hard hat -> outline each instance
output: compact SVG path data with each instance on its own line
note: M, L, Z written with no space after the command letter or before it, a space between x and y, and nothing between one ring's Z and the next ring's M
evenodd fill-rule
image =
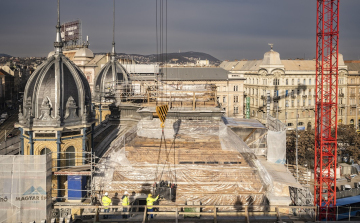
M103 195L108 196L108 192L104 192L106 193Z
M124 195L128 195L128 192L126 191L125 190Z
M148 197L151 197L152 196L151 192L149 195L148 193Z

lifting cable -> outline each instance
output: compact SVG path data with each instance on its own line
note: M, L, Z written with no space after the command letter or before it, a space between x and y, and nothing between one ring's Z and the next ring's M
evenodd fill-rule
M162 80L159 85L159 73L157 80L157 96L156 103L157 105L160 95L162 95L160 105L156 107L156 112L161 122L162 133L161 138L158 155L157 165L155 173L155 177L154 181L156 182L157 179L161 180L164 172L165 166L168 166L168 174L171 181L175 178L176 182L176 173L174 177L172 177L171 172L171 165L169 161L170 155L172 148L174 148L174 169L175 167L175 141L177 133L175 133L173 141L168 152L164 130L164 124L169 107L170 101L165 105L161 105L167 96L167 86L168 88L167 79L167 65L166 65L168 57L167 52L167 15L167 0L156 0L156 54L158 64L163 64L163 75L165 69L165 81L166 85ZM161 172L160 177L158 177L159 165L160 165L161 151L164 143L164 150L165 160L164 165ZM160 91L160 84L162 85L162 94ZM165 56L164 53L164 48L165 50ZM159 13L159 18L157 17ZM163 38L165 34L165 39Z

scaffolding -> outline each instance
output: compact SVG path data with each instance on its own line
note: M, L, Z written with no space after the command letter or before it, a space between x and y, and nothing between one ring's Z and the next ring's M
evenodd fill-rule
M149 81L137 79L139 80L133 80L130 84L123 81L118 82L111 87L109 82L107 90L104 94L104 102L113 102L116 100L117 103L132 102L138 102L145 103L149 106L156 106L164 104L168 104L170 108L177 107L186 107L194 109L200 107L218 107L216 84L168 84L162 81L158 82L149 83Z
M60 179L61 184L59 188L53 188L53 198L61 202L67 202L73 199L83 203L91 204L94 196L94 189L91 183L93 182L93 176L95 171L97 158L92 152L81 152L63 152L59 154L57 153L49 153L53 157L52 162L52 171L53 175L63 179ZM69 182L70 178L74 181L81 181L85 186L76 189L69 187ZM77 196L75 194L81 194ZM72 196L69 195L73 194Z

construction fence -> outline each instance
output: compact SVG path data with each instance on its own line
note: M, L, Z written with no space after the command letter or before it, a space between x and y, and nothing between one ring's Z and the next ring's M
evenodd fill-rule
M40 156L7 155L0 157L0 222L13 223L34 221L39 222L46 219L51 216L52 205L51 200L51 154Z

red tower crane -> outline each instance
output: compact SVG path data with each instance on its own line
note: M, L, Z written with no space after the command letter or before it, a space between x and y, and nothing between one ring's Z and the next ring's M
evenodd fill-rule
M314 177L314 205L319 207L318 215L319 219L335 219L336 215L336 178L337 138L338 84L338 49L339 27L339 0L317 0L317 38L316 45L317 49L316 58L316 93L315 98L316 102L315 107L315 154Z

